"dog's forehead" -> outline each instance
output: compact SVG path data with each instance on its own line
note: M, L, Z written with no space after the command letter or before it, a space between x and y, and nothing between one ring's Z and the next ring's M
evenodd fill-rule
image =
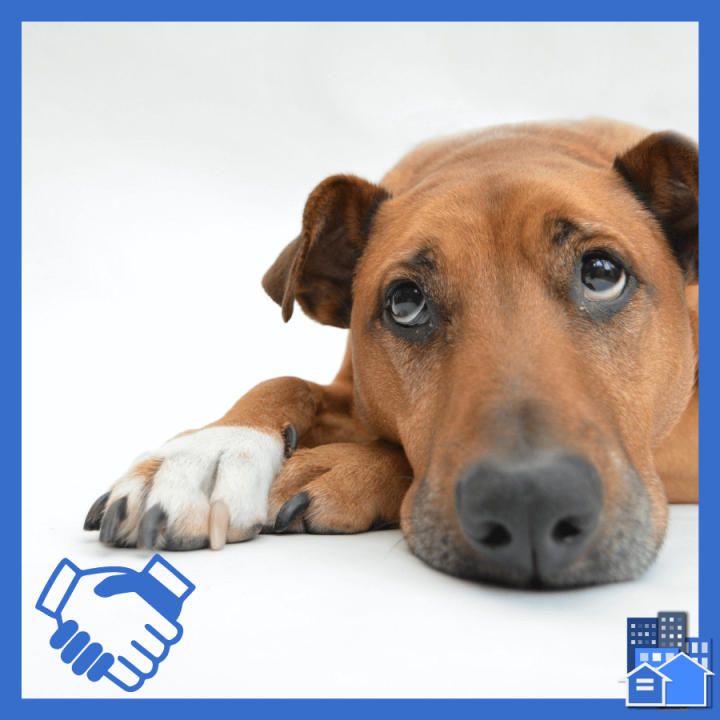
M385 201L377 212L362 271L373 276L375 284L384 282L399 271L447 271L454 276L481 276L535 263L554 255L573 244L608 248L654 277L675 270L659 229L611 168L603 168L561 156L551 155L540 159L509 157L506 162L464 161L457 166L429 175L404 192Z

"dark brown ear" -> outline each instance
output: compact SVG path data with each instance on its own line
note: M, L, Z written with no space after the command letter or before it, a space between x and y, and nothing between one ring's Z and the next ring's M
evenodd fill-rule
M295 298L309 316L321 323L343 328L349 327L352 303L351 288L355 266L364 249L373 217L381 202L389 197L389 193L380 187L352 175L336 175L328 178L315 188L305 204L302 234L288 245L265 275L262 282L265 290L282 308L283 319L287 322L292 315Z
M626 181L636 196L653 214L662 228L677 259L685 272L687 283L698 282L698 148L696 144L683 136L669 132L651 134L637 145L615 159L614 168Z

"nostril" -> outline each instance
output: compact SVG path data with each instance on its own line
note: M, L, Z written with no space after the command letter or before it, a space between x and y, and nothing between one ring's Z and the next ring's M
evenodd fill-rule
M573 518L565 518L556 523L552 532L552 537L555 542L567 544L573 542L578 536L582 534L582 530L578 521Z
M487 523L481 538L480 542L487 547L492 549L504 547L510 544L512 540L512 536L506 527L498 523Z

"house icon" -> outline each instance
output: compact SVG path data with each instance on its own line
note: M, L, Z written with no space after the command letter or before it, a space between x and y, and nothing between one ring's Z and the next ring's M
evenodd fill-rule
M627 689L626 706L635 707L664 706L666 702L666 683L673 681L658 669L644 662L626 675Z
M703 707L707 705L707 675L715 675L710 671L684 653L679 653L657 669L672 683L667 688L664 706L676 706L689 707L694 706Z

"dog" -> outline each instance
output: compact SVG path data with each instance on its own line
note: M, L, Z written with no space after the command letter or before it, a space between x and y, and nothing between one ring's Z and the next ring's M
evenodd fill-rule
M672 132L653 133L621 122L592 120L511 125L434 140L414 149L376 185L352 175L332 175L312 190L304 209L301 234L283 250L263 279L263 287L289 321L296 303L316 322L350 330L345 358L336 379L328 387L291 377L269 380L249 391L218 422L179 435L135 461L128 472L92 505L84 525L108 545L187 551L247 540L260 533L354 533L399 525L412 552L432 567L456 576L516 587L563 588L634 579L650 567L664 539L670 502L698 502L698 148L692 141Z

